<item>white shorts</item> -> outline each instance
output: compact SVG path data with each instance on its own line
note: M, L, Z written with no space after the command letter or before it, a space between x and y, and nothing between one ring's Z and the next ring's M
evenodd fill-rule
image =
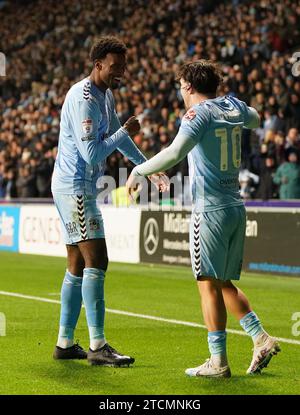
M65 244L69 245L73 245L85 240L94 239L105 238L102 214L97 205L95 196L81 195L69 195L54 193L53 196L55 205L58 211L61 221L64 240Z

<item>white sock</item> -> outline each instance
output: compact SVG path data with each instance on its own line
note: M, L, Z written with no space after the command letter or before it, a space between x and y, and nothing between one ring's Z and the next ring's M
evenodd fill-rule
M211 359L213 363L214 366L219 367L223 367L228 365L227 355L225 354L213 354L215 355L211 355Z
M100 338L102 339L91 339L90 342L90 348L93 352L94 351L102 347L107 343L105 338Z

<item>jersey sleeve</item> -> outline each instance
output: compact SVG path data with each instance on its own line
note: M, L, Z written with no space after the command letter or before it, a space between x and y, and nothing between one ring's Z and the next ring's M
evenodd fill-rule
M94 165L103 160L117 148L127 136L126 130L121 127L112 135L104 140L98 138L98 127L101 121L101 112L96 101L92 98L79 100L74 99L71 103L69 117L70 115L70 121L74 135L75 143L80 154L87 164Z
M245 103L247 102L242 101L235 97L230 96L226 97L229 99L234 106L238 109L242 116L245 128L258 128L260 123L260 118L258 113L255 108L251 107L250 107Z
M255 108L248 106L245 102L240 100L235 97L230 97L230 99L239 110L242 114L244 121L244 127L249 129L258 128L260 124L260 117L258 113Z
M244 113L244 126L249 129L258 128L260 124L260 117L258 113L255 108L246 106Z
M196 144L196 143L192 138L181 131L179 131L170 146L164 149L153 157L140 165L136 166L131 173L136 176L148 176L155 173L166 170L174 166L180 162L192 149Z
M204 134L207 129L210 118L209 112L205 106L200 106L197 108L193 108L189 109L183 117L179 131L179 133L183 134L198 143L200 142Z

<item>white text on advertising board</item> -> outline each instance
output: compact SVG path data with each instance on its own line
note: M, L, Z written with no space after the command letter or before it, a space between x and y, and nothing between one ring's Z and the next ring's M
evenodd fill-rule
M23 237L26 242L39 243L60 244L60 226L59 219L51 217L43 217L27 216L24 221L23 226Z
M164 232L181 233L188 233L189 229L190 215L186 215L185 217L180 213L164 213Z
M258 235L258 224L256 220L247 220L246 225L246 237L257 237Z
M190 215L183 216L181 213L176 213L164 213L164 232L177 233L185 234L189 232ZM247 219L246 226L246 237L258 237L258 222L255 220L251 220Z

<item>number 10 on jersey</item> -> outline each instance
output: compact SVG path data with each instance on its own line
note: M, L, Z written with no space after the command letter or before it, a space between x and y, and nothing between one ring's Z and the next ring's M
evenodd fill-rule
M232 155L232 163L235 168L239 168L241 163L241 138L242 132L241 127L237 126L231 130ZM222 171L228 171L228 130L225 128L215 129L215 134L217 138L220 138L221 144L220 169Z

